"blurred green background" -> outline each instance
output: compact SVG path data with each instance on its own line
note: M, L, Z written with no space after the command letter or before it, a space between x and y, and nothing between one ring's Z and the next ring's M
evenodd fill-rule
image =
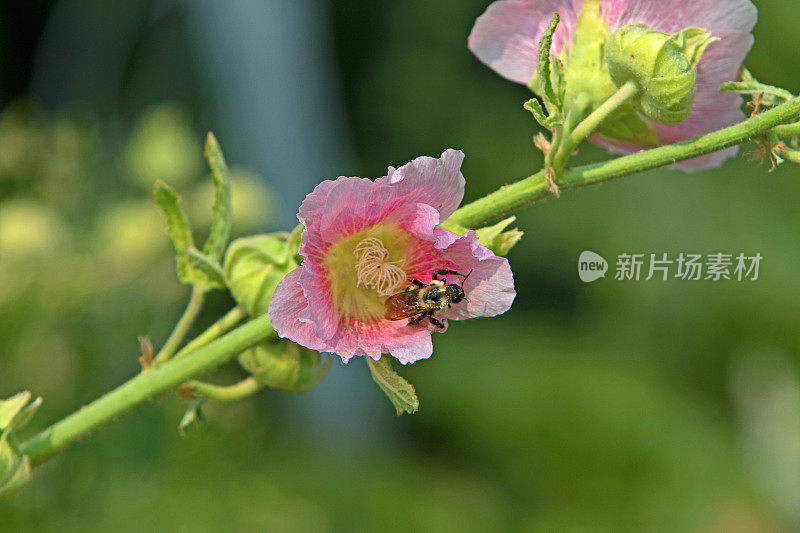
M792 531L800 521L800 175L788 164L773 171L739 158L720 169L691 174L663 169L541 202L517 215L526 237L510 254L519 296L503 317L452 324L446 335L436 335L434 357L398 370L415 385L422 402L417 415L398 418L360 360L334 366L316 390L302 395L266 391L236 404L206 404L206 423L181 439L176 426L188 402L174 393L136 410L43 465L28 486L0 504L1 531L376 531ZM522 106L529 93L482 66L466 49L466 37L487 0L284 2L39 0L0 7L0 346L0 398L28 388L45 400L28 432L40 429L137 373L137 334L162 343L181 311L189 291L176 281L162 218L149 199L153 181L160 177L180 190L198 233L208 228L212 193L200 151L204 132L214 129L234 171L235 235L290 228L299 201L321 180L343 175L377 177L419 155L437 155L450 146L466 152L467 202L537 170L542 160L529 141L538 127ZM616 281L579 282L575 265L582 250L594 250L612 261L620 253L762 253L761 277L754 282ZM759 21L747 66L762 81L800 91L800 31L785 1L758 1ZM197 331L233 305L226 294L212 295ZM212 378L230 383L244 375L233 363ZM576 160L595 161L607 157L601 149L585 145Z

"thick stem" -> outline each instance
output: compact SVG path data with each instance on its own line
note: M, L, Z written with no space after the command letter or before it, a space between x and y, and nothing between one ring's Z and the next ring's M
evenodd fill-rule
M197 349L191 356L172 360L159 367L141 373L125 383L46 429L20 445L21 454L28 456L33 463L40 463L101 426L111 421L140 404L226 362L254 344L275 334L266 315L250 321L219 339Z
M780 124L797 121L800 117L800 99L794 99L733 126L674 144L643 151L601 163L579 167L564 173L559 181L561 189L570 189L603 182L612 179L668 165L741 144L751 138L762 134ZM542 170L529 177L506 186L457 210L450 219L466 228L477 228L505 217L509 213L550 195Z
M162 348L155 357L153 361L153 365L157 366L167 361L175 352L180 345L189 329L198 315L202 307L204 299L204 291L196 285L192 289L190 299L184 312Z

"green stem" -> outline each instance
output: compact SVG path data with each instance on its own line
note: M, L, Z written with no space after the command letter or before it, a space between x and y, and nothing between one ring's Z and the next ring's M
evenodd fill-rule
M175 355L173 359L182 357L200 347L217 338L224 333L225 333L248 315L237 306L232 309L225 315L212 325L200 335L191 341Z
M553 161L555 168L560 170L579 143L594 132L604 120L605 120L621 106L626 103L638 93L639 89L635 82L629 80L619 88L617 92L610 97L579 123L575 127L564 140L559 147Z
M192 289L190 299L184 312L162 348L155 357L152 365L157 366L166 362L175 352L184 338L200 311L204 300L204 291L196 285Z
M21 453L28 456L33 463L40 463L93 431L142 403L165 392L226 362L254 344L275 334L266 315L249 321L235 330L193 352L192 356L172 360L159 367L141 373L108 393L54 424L20 445Z
M779 137L785 137L800 136L800 122L796 122L794 123L781 125L775 127L772 131Z
M674 144L643 151L601 163L579 167L564 173L559 181L561 189L570 189L599 183L631 174L665 166L741 144L781 124L800 120L800 99L795 99L730 127ZM477 228L503 218L509 213L550 195L542 170L529 177L506 186L457 210L450 218L456 223L469 228Z
M212 384L194 380L186 383L186 387L190 388L195 393L204 397L220 401L237 401L249 396L261 389L264 386L251 376L235 384L225 386Z

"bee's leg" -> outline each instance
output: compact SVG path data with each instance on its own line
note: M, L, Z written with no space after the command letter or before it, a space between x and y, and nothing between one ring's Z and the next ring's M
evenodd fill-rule
M428 313L423 313L408 321L408 324L415 324L413 325L419 324L419 323L427 314Z
M435 280L439 280L438 276L443 275L458 275L463 277L467 277L465 275L453 270L445 269L439 269L434 272L432 278Z
M435 318L433 316L433 312L428 312L427 315L430 322L434 325L439 328L444 329L444 324Z
M414 285L419 288L423 287L426 284L424 284L420 281L416 279L408 279L408 281Z

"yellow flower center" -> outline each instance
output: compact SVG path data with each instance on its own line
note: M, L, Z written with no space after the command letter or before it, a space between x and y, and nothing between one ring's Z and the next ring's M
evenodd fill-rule
M342 318L362 322L375 322L383 319L386 297L402 290L406 282L406 249L409 244L410 235L403 229L393 224L384 222L367 229L348 235L330 246L325 257L332 297Z
M382 296L388 296L396 293L406 280L405 273L397 264L402 260L389 261L389 252L381 240L376 237L369 237L359 242L355 249L354 254L356 258L355 268L357 276L357 286L364 285L369 288L373 288Z

